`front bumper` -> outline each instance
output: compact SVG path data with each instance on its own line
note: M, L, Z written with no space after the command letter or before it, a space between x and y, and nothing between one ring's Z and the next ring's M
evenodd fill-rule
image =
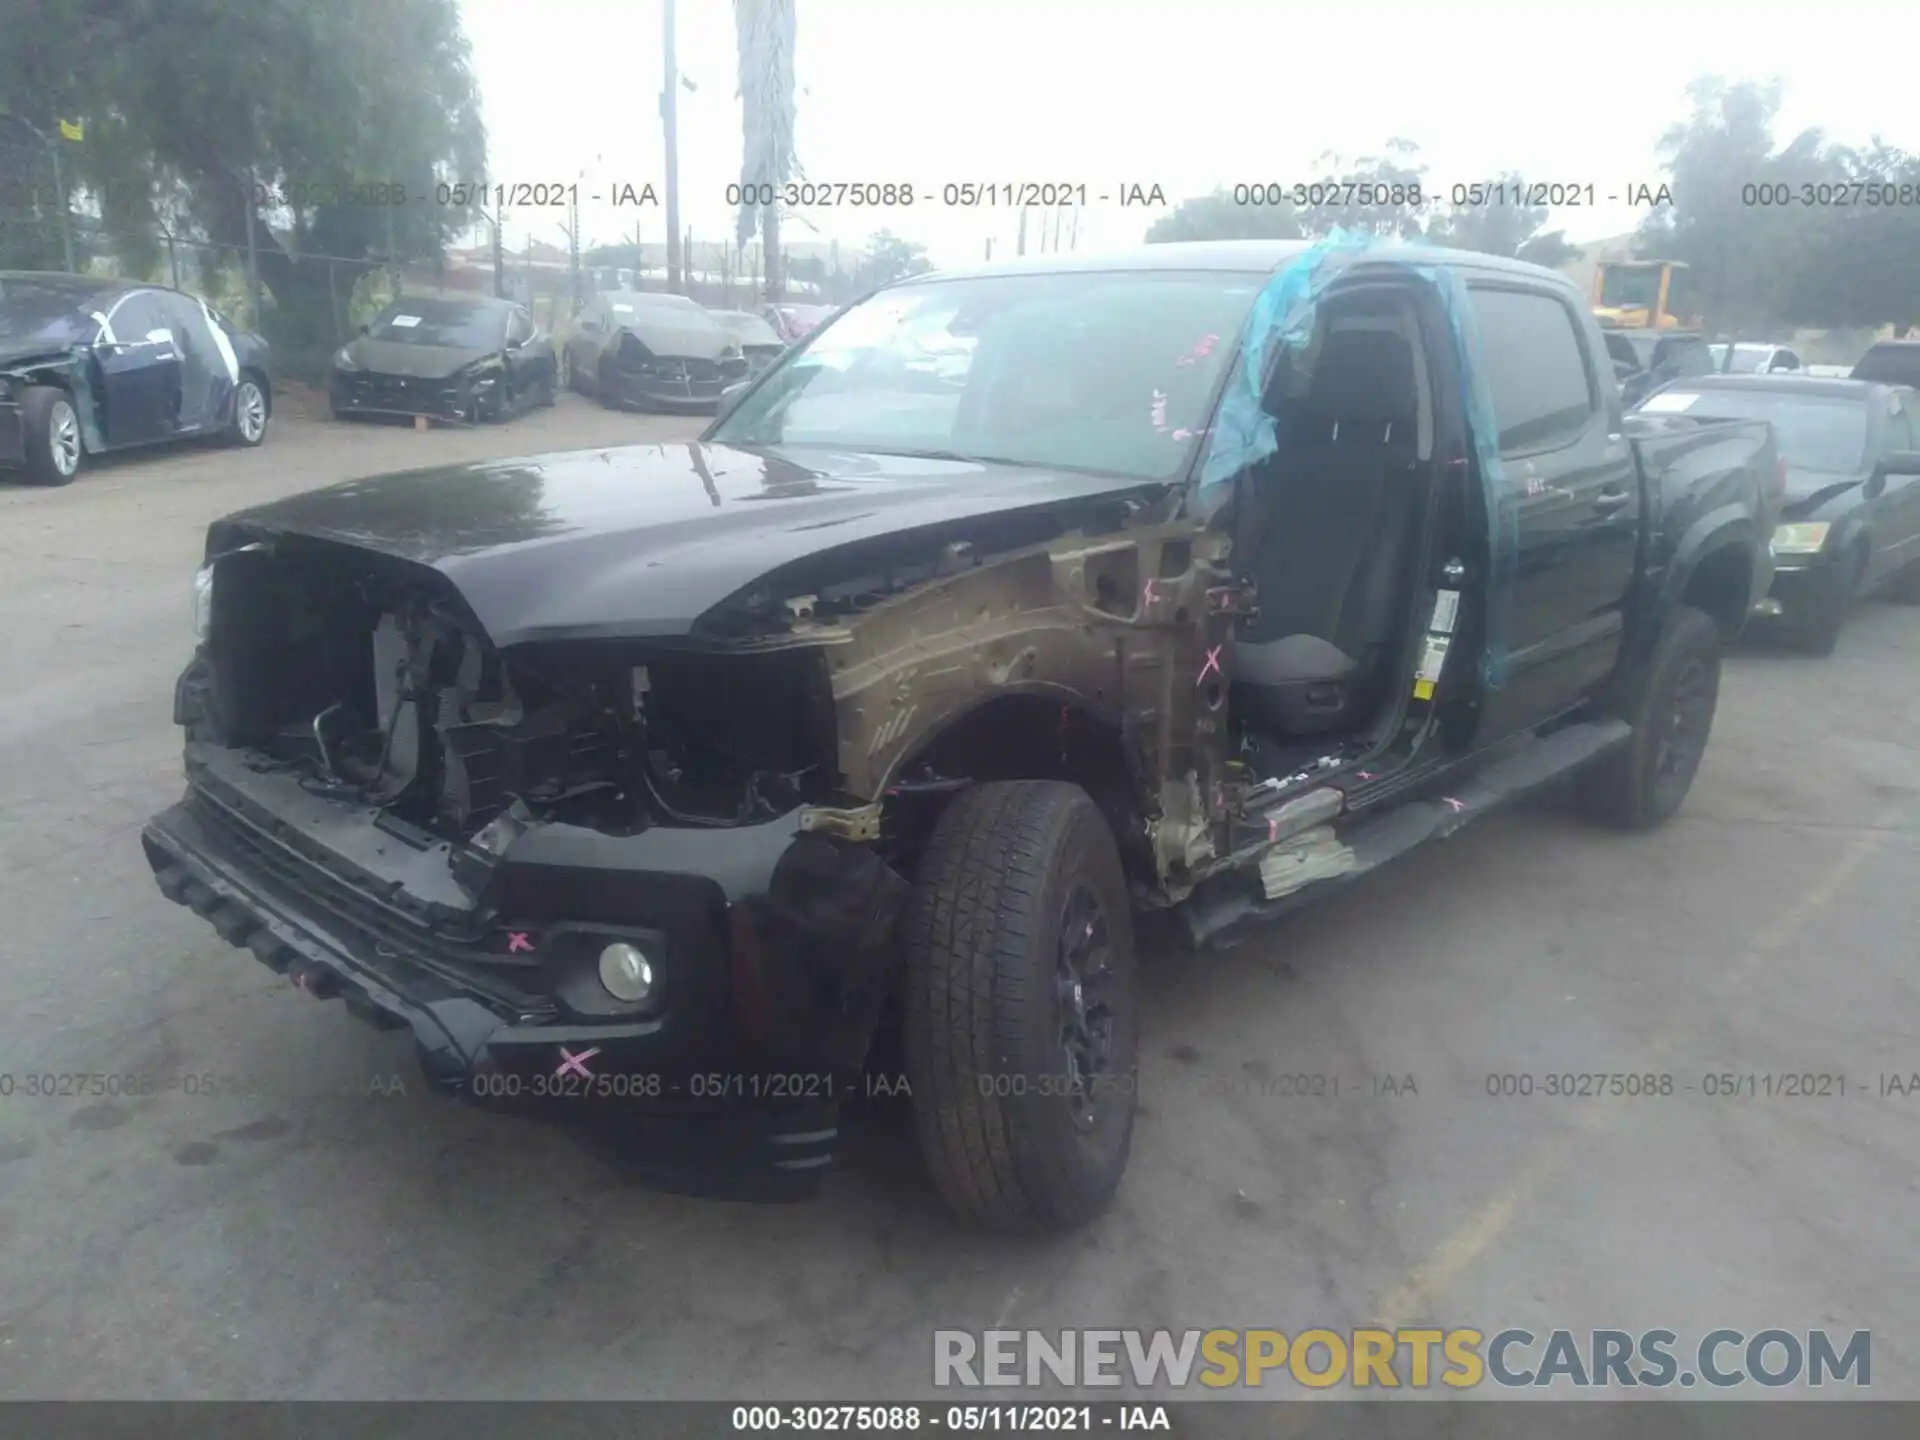
M699 360L661 359L641 370L617 365L611 369L612 393L605 398L617 405L705 413L716 410L723 390L749 377L748 361L743 358L725 362Z
M353 372L333 371L329 378L329 400L334 413L405 417L424 417L451 424L477 424L483 387L470 378L434 379L387 375L361 369Z
M373 811L308 794L312 815L283 803L276 778L190 743L188 797L152 818L141 839L160 890L314 997L341 999L349 1012L381 1028L411 1030L425 1073L439 1087L481 1105L558 1121L615 1150L624 1166L665 1187L730 1198L790 1198L812 1191L837 1147L839 1104L862 1088L861 1063L882 1003L903 882L865 847L798 832L790 819L730 832L649 832L618 838L563 825L531 829L506 850L486 889L491 901L463 913L455 886L431 875L432 852L397 843ZM569 976L606 935L644 935L665 959L658 1007L646 1013L595 1016L573 1008ZM383 852L403 853L377 874Z
M1840 553L1830 544L1818 553L1774 557L1772 581L1765 600L1756 612L1763 616L1792 618L1817 609L1829 601L1831 588L1839 582Z

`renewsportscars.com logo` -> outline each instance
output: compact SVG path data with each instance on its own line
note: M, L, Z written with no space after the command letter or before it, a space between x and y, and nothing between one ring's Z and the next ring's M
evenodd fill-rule
M1515 1327L1488 1334L1476 1329L1356 1328L1345 1332L1311 1328L1291 1335L1272 1329L1153 1331L1109 1329L934 1331L933 1343L935 1387L1011 1388L1062 1385L1069 1387L1208 1388L1283 1386L1472 1389L1490 1382L1501 1387L1631 1388L1849 1385L1863 1389L1871 1385L1871 1331L1853 1331L1841 1345L1824 1329L1713 1330L1688 1346L1671 1330L1555 1330L1543 1335Z

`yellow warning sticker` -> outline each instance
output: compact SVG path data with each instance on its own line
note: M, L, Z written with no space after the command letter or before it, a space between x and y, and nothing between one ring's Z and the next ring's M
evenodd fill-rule
M1413 697L1417 700L1430 700L1435 692L1435 681L1422 678L1416 680L1413 690Z

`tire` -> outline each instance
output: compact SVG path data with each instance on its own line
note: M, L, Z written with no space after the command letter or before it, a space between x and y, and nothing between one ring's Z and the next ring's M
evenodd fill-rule
M599 402L605 409L624 409L617 399L617 388L609 382L613 373L610 359L604 356L599 363L596 371L595 394Z
M21 391L19 399L25 456L25 478L31 483L46 486L71 484L84 463L85 447L77 412L69 393L53 386L34 386Z
M269 414L268 401L265 390L255 377L243 373L236 385L234 397L234 418L225 436L231 443L248 448L256 447L263 442L268 428Z
M1809 655L1827 656L1834 653L1866 565L1866 555L1856 548L1829 573L1828 582L1800 615L1789 615L1787 638L1795 648Z
M557 380L555 374L550 373L541 379L537 394L536 405L542 408L553 407L557 401Z
M1685 800L1710 737L1721 671L1722 642L1716 622L1702 611L1683 605L1675 608L1651 655L1637 672L1623 679L1608 710L1633 725L1632 740L1580 771L1575 778L1575 797L1582 811L1597 823L1625 830L1647 830L1668 821Z
M1048 780L984 783L954 798L935 827L907 904L903 1039L918 1139L934 1184L947 1206L965 1222L987 1229L1021 1232L1061 1231L1086 1223L1109 1204L1128 1162L1135 1114L1138 1046L1132 916L1117 846L1102 813L1080 787Z
M570 348L566 348L561 351L557 361L557 382L561 387L577 393L579 389L578 379L575 369Z
M1885 587L1884 594L1887 599L1904 604L1920 604L1920 561L1896 573Z

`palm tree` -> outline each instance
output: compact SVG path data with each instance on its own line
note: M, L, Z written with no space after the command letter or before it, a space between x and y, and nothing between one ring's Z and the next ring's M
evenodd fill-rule
M743 119L744 148L742 184L752 187L772 185L775 197L797 169L794 154L795 105L794 56L796 21L794 0L735 0L739 87ZM784 271L779 243L779 204L758 205L750 199L740 209L736 239L744 247L758 227L764 245L766 297L772 301L782 295Z

